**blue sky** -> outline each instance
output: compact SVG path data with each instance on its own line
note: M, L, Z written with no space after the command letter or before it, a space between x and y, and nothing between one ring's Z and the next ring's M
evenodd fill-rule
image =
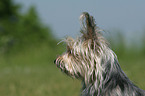
M66 36L71 36L75 37L79 33L80 27L79 17L82 12L86 11L93 15L96 20L96 22L100 28L104 30L109 32L114 29L119 29L123 30L125 35L134 38L133 36L135 36L139 37L145 29L145 0L15 0L16 3L19 3L23 5L23 10L24 10L28 9L30 5L35 5L37 9L39 15L42 21L46 24L51 27L53 31L53 35L59 38L62 38Z

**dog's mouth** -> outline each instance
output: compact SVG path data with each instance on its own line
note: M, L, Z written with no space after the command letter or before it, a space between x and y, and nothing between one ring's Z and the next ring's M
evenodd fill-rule
M71 77L75 78L79 78L80 76L80 74L79 73L75 74L72 72L71 72L68 70L67 69L64 65L64 62L58 58L55 60L54 61L54 62L59 69L64 73ZM79 74L79 75L78 76L78 74Z
M66 75L71 75L71 74L64 65L64 62L58 58L59 59L54 60L54 62L56 65L62 72L68 74Z
M58 59L57 59L55 60L54 61L54 62L59 69L64 73L73 78L80 78L81 76L82 75L78 72L76 75L74 72L71 72L68 70L67 69L64 65L64 62L62 60Z

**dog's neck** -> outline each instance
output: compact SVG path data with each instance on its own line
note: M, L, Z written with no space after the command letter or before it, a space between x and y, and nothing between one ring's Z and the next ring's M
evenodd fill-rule
M132 83L126 75L122 70L117 60L114 60L114 64L116 65L113 71L111 69L112 73L108 73L110 72L110 69L109 68L105 70L106 72L104 76L103 75L103 80L101 81L96 81L89 83L86 84L84 80L82 82L82 96L129 96L127 95L125 94L128 92L130 92L131 95L130 96L142 96L144 95L140 95L138 94L143 94L138 92L144 92L139 90L142 90L140 89ZM131 91L134 90L134 93ZM131 89L129 90L126 89ZM125 90L127 91L126 93ZM137 93L138 95L136 95ZM101 82L103 83L100 83ZM97 84L98 83L100 84Z

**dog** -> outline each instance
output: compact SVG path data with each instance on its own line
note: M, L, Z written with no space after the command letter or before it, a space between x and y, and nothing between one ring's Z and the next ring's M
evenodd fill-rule
M55 64L56 64L58 68L60 68L62 72L66 73L68 76L82 80L82 86L83 84L81 95L84 96L145 96L145 91L139 88L131 82L124 72L122 70L117 59L117 57L115 53L111 50L108 43L105 39L102 34L102 30L100 30L100 28L96 26L94 18L87 13L88 12L83 12L81 16L80 17L81 25L82 27L80 32L82 33L81 36L75 39L68 37L64 40L67 46L67 51L63 54L57 57L56 61L55 59Z

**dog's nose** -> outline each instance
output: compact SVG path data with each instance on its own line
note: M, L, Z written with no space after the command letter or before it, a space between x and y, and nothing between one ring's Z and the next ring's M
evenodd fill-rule
M56 58L54 61L55 65L56 63Z

